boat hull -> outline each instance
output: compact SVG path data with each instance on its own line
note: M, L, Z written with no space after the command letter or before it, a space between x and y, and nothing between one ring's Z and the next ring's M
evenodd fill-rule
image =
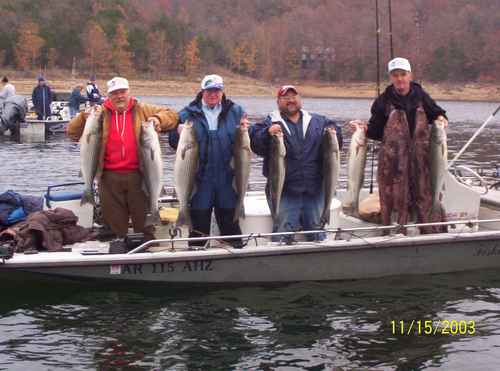
M389 276L442 273L493 268L500 268L500 232L476 232L472 233L410 237L400 236L368 238L363 241L332 241L321 243L302 244L293 246L263 245L238 250L229 248L215 248L203 251L185 251L126 254L85 255L70 253L41 253L36 256L17 255L0 266L0 272L21 271L75 278L89 278L103 280L138 281L177 283L220 284L309 281L365 279Z

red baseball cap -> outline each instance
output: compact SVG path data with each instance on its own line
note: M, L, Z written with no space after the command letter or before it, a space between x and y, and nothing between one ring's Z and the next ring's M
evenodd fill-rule
M291 85L284 85L280 87L277 93L277 96L280 97L284 96L286 95L288 91L292 90L293 91L297 94L298 94L298 92L295 86Z

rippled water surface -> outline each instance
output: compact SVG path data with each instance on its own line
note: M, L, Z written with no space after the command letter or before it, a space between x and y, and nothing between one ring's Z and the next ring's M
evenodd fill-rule
M336 370L344 369L383 370L401 369L498 370L500 362L500 271L477 272L357 281L206 289L143 285L116 286L48 281L29 283L3 281L0 298L0 369L13 370ZM10 189L29 194L41 194L49 184L78 181L79 146L58 135L41 144L18 144L0 137L0 192ZM492 103L442 102L449 113L450 123L448 142L451 158L497 106ZM422 336L394 334L391 321L402 321L407 325L413 320L474 321L475 334ZM490 124L470 147L460 162L493 171L498 161L498 143L500 124L498 119ZM328 115L342 122L352 118L368 118L369 100L305 99L304 108ZM258 119L274 108L274 101L262 98L237 98L252 118ZM166 139L162 138L165 160L165 184L171 185L173 151L169 149ZM144 98L151 102L168 104L179 110L190 98ZM255 158L252 179L260 181L261 161Z

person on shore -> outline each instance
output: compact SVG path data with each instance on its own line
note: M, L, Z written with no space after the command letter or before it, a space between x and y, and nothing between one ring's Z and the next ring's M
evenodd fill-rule
M385 90L373 103L371 109L371 116L368 122L361 120L354 120L349 123L352 129L360 128L364 130L368 138L385 143L387 136L400 142L408 143L408 149L401 155L409 161L403 168L409 169L409 185L408 194L409 210L415 210L417 215L417 222L441 221L437 218L429 215L429 203L432 198L430 182L430 139L431 133L430 124L438 120L446 128L448 124L446 113L417 82L412 81L411 65L408 59L397 57L388 62L388 71L391 84ZM389 150L386 155L379 158L379 169L383 166L392 168L383 161L402 161L400 156L394 159ZM381 208L386 207L382 203L386 197L380 194ZM385 129L390 123L392 128L397 128L397 132L393 129L389 132ZM385 179L379 174L379 181L391 181ZM379 187L379 192L384 192L383 187ZM396 163L393 167L397 167Z
M47 85L44 77L40 75L37 80L38 80L37 86L33 89L32 96L32 100L37 116L37 120L44 120L51 115L51 104L53 99L53 95L50 87Z
M71 94L69 101L70 119L74 118L80 110L80 105L88 101L87 97L82 95L83 89L83 85L81 84L77 84L74 88Z
M147 121L153 121L157 132L165 132L176 127L178 120L178 115L174 110L161 106L156 106L140 102L130 95L128 80L122 77L115 77L107 82L108 97L103 104L94 108L102 111L102 147L99 159L97 177L99 185L99 194L104 221L118 237L126 237L128 230L129 216L135 232L143 233L146 240L154 239L154 226L145 227L145 222L147 211L147 197L142 188L141 160L139 154L141 123ZM78 141L83 133L88 112L80 112L68 125L67 134L73 141Z
M251 148L258 155L264 157L263 174L268 180L266 187L266 195L271 206L269 183L270 149L271 137L278 134L283 134L286 151L285 164L285 179L278 214L273 227L273 232L285 232L303 230L312 230L320 228L320 220L324 197L322 193L322 162L321 143L325 129L335 131L340 146L342 146L342 139L341 128L332 120L320 115L312 113L302 109L302 102L297 87L290 85L284 85L277 91L277 102L278 110L269 114L264 121L251 126L250 130ZM308 240L324 239L324 234L318 236L308 235ZM292 243L294 239L287 236L284 240L288 243Z
M232 147L237 131L240 127L247 128L248 122L243 108L227 98L224 92L224 83L221 76L212 74L204 77L201 83L201 90L192 102L179 113L181 124L191 120L194 126L200 150L199 168L196 178L196 191L191 200L190 211L192 226L189 237L202 237L210 235L211 214L214 209L221 235L238 235L242 233L238 221L233 221L237 199L237 195L232 185L234 172L230 164L232 156ZM169 133L169 141L171 146L176 148L183 125L180 125L178 131ZM236 248L242 248L242 240L230 240L227 242ZM204 241L189 242L193 246L205 245Z
M15 87L10 82L9 84L9 80L7 76L3 76L3 77L0 81L0 105L8 98L15 95L16 93Z
M102 97L96 83L96 77L95 75L91 75L88 82L87 83L86 90L88 101L89 101L91 106L102 103Z

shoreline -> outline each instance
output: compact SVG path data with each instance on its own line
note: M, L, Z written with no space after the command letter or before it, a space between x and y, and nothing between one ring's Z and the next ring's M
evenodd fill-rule
M422 82L422 86L435 100L450 101L466 101L500 102L500 84L486 83L470 83L462 84ZM307 81L299 82L293 82L302 96L308 98L323 98L374 99L376 95L376 84L372 82L350 83L341 82L325 83ZM192 78L181 77L164 80L129 79L132 94L138 96L195 96L199 91L200 78ZM228 96L249 97L268 97L274 99L279 83L273 84L243 76L228 75L225 79L225 91ZM53 79L47 77L48 84L58 92L71 92L73 86L77 83L86 84L86 77L64 79L57 77ZM17 78L13 75L10 79L19 94L30 95L36 83L36 78ZM105 91L106 80L98 78L97 83L101 91ZM381 84L381 93L389 82L385 81Z

